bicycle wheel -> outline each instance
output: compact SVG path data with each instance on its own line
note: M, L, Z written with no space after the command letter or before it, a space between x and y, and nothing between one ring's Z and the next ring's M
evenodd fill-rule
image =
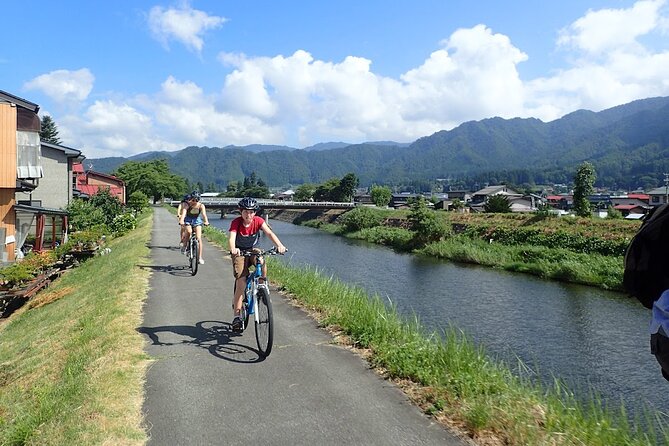
M199 265L199 244L196 238L191 241L190 260L191 276L195 276L197 273Z
M269 356L273 345L273 316L270 295L266 287L262 286L257 289L257 321L255 325L255 331L258 348L262 356L265 357Z

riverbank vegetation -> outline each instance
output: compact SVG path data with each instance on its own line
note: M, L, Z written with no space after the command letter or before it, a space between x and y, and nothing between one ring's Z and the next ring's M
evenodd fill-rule
M148 358L143 351L143 338L135 329L141 325L141 308L148 291L149 270L140 266L148 263L152 213L146 212L138 215L136 229L108 242L107 254L93 257L65 274L47 289L41 292L0 325L0 445L145 444L148 437L142 425L141 408L143 397L143 384Z
M408 210L394 210L360 207L342 214L332 224L315 219L303 223L332 233L388 246L400 251L408 251L458 262L478 264L512 271L532 274L542 278L582 284L622 292L623 258L627 245L640 226L640 222L620 219L598 219L575 217L559 217L546 213L526 214L500 213L467 214L430 210L419 200Z
M520 363L515 367L491 359L482 348L478 347L455 327L443 333L428 333L417 320L404 318L377 296L370 296L361 288L348 285L330 277L324 277L312 268L295 268L275 259L269 259L271 280L280 285L281 289L318 319L321 325L335 333L337 339L358 349L375 369L399 385L423 411L448 426L474 439L477 444L540 445L644 445L667 444L669 437L665 421L660 415L649 412L635 423L630 423L624 409L606 407L596 395L580 398L558 381L540 384L527 378L529 369ZM220 246L227 246L225 234L217 229L206 228L205 235Z

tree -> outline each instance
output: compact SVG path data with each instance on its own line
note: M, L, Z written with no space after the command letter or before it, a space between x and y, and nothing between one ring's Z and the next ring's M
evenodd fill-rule
M418 249L419 248L429 243L439 241L449 236L451 233L448 226L438 216L435 212L427 207L426 200L422 197L418 197L411 205L411 210L408 219L410 224L410 228L414 233L412 240Z
M485 213L507 213L511 212L511 206L507 197L503 195L498 194L489 196L484 206Z
M372 185L370 192L371 199L374 204L379 207L386 207L390 203L392 196L392 192L390 188L386 186L382 186Z
M583 217L590 217L591 215L590 203L588 198L593 192L593 186L596 178L596 174L593 165L588 162L584 162L578 168L574 178L574 211L576 215Z
M134 191L140 191L149 197L152 197L154 203L164 197L178 197L185 193L188 189L188 185L185 179L170 172L169 166L166 159L161 159L144 162L129 161L120 166L113 174L123 180L126 184L126 191L129 197Z
M50 115L46 115L41 119L40 139L43 141L55 144L61 144L61 140L60 140L57 126L55 122Z
M456 198L452 201L452 205L451 206L453 210L458 212L465 207L465 203L459 199L457 198Z
M344 202L349 202L353 201L354 194L359 184L359 180L356 175L352 173L348 173L341 179L339 187L339 201Z
M306 183L297 187L295 191L294 200L297 201L309 201L313 200L315 191L316 191L316 187L314 184Z
M336 178L332 178L317 186L314 192L314 200L319 201L338 201L338 189L340 185L340 180Z

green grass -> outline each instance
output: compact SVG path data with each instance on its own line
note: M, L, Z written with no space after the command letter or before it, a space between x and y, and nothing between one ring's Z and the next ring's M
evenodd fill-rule
M453 326L441 333L426 332L416 320L403 318L377 296L370 297L362 288L348 285L310 268L294 268L274 259L269 259L269 274L282 289L315 315L322 326L344 335L345 342L365 350L369 362L403 387L419 407L429 414L451 426L457 426L480 443L519 445L648 445L669 443L669 433L666 429L666 417L648 410L637 424L630 424L624 409L607 409L595 393L579 399L565 386L558 381L547 387L519 378L526 367L520 362L516 368L491 360L484 351ZM205 235L215 243L227 246L225 234L209 227Z
M511 271L531 274L546 279L550 279L599 287L604 289L622 291L623 257L579 253L564 249L530 245L510 246L478 240L474 240L461 236L456 236L444 241L431 244L418 251L419 253L463 263L473 263Z
M616 291L622 291L623 257L581 253L566 249L533 245L509 245L470 238L463 235L452 236L445 240L417 248L412 241L413 234L410 230L396 227L380 226L347 233L341 224L323 224L314 220L305 224L329 233L391 247L399 251L410 252L456 262L475 264L516 272L530 274L546 279L575 283Z
M141 323L141 307L147 293L149 272L138 267L147 261L152 215L149 211L140 217L137 230L110 242L111 253L93 258L66 273L49 288L41 292L0 327L0 445L145 444L147 437L142 425L141 411L144 375L148 360L143 351L143 338L135 330Z

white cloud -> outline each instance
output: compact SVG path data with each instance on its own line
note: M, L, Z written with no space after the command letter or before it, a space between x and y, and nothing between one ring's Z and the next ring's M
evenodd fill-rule
M558 44L564 46L571 46L592 55L597 55L609 51L620 51L633 46L636 52L642 49L636 39L658 28L661 21L660 11L666 2L665 0L640 0L629 9L603 9L595 11L589 10L584 17L580 18L562 31L558 40Z
M58 119L59 131L62 141L68 141L68 145L82 150L87 157L92 158L108 156L127 156L138 153L154 150L177 149L182 147L174 145L157 137L158 133L152 124L152 118L128 104L109 101L96 101L88 107L83 115L67 115Z
M27 90L39 90L57 102L65 103L80 102L85 100L93 89L94 78L93 74L87 68L83 68L76 71L62 70L53 71L39 76L26 83L24 86Z
M659 49L654 51L641 43L642 38L649 39L654 36L665 37L667 18L663 11L666 0L640 0L628 9L606 9L588 12L562 31L557 43L562 49L574 49L571 67L557 72L550 77L536 79L527 83L527 100L525 105L527 115L537 116L538 110L544 110L545 114L538 116L544 119L555 119L573 110L584 108L596 111L642 98L669 95L669 82L666 77L669 67L669 48L665 39L659 38Z
M164 8L160 6L154 6L150 11L148 17L148 23L152 35L166 47L168 47L168 41L173 40L179 42L186 46L190 50L199 53L203 49L204 42L202 37L206 31L219 28L227 20L223 17L213 16L201 11L191 8L188 2L184 2L181 8Z

